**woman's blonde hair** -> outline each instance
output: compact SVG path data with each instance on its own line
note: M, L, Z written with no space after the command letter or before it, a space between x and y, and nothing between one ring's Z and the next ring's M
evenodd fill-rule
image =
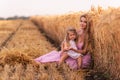
M93 41L93 30L91 26L92 26L92 21L89 15L90 14L85 14L83 15L82 16L81 14L80 19L83 17L87 19L87 24L86 22L87 26L86 24L85 35L84 43L83 50L85 49L87 52L93 52L93 44L94 46Z

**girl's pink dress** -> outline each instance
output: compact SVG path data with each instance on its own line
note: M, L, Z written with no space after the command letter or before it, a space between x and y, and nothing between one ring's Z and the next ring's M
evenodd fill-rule
M60 59L61 52L59 51L53 50L55 51L52 51L46 54L35 59L35 61L43 63L52 62L58 62ZM82 57L82 68L88 68L90 65L91 59L91 55L88 53ZM78 69L77 62L77 60L70 57L68 57L65 61L69 66L71 69ZM83 43L78 43L80 44L77 44L78 49L81 50L83 45Z

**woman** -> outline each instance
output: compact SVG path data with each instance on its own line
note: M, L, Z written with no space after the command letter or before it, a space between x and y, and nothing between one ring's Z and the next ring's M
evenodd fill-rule
M77 33L78 33L79 37L78 36L77 46L78 50L71 48L71 50L72 50L79 53L83 54L82 61L82 67L80 68L89 68L91 61L91 57L90 53L92 52L92 48L91 43L92 43L91 26L90 21L87 15L82 15L80 18L80 28ZM79 69L78 65L77 64L77 60L72 58L67 55L69 54L59 52L57 51L51 51L50 53L46 54L35 59L35 61L43 63L50 62L59 62L60 65L65 59L65 61L69 66L71 69Z
M93 38L92 34L93 32L91 28L91 22L90 17L89 19L87 15L82 15L80 18L80 28L77 33L78 33L79 36L78 37L77 45L78 49L72 49L74 48L69 49L72 50L78 53L83 54L82 61L82 65L83 66L79 67L76 65L76 60L72 60L67 53L62 53L62 55L59 61L59 64L63 64L62 63L66 58L66 63L72 68L78 68L78 69L81 68L89 68L91 65L91 60L92 62L91 55L91 54L93 50L93 44L94 46L93 42Z

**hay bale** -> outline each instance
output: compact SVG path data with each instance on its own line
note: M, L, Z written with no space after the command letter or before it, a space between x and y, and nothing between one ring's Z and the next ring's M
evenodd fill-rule
M102 16L98 22L97 26L95 27L94 28L94 33L95 31L94 35L95 43L94 41L95 45L94 56L96 57L94 57L95 59L95 69L99 70L97 71L102 71L108 73L108 75L115 79L114 80L118 79L116 80L120 79L120 66L119 62L120 58L119 53L120 55L120 9L115 9L117 10L113 10L109 13Z
M15 66L14 65L18 64L22 63L21 64L26 66L28 64L33 64L34 66L35 63L32 59L32 58L26 55L25 54L18 51L9 51L5 52L5 50L0 56L0 64L4 66L4 65L8 64L9 65Z

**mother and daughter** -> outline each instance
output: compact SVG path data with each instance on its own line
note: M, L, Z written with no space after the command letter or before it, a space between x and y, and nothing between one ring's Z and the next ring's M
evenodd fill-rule
M59 66L65 61L67 65L68 64L71 69L89 68L91 63L91 59L92 47L92 39L91 24L87 15L82 15L80 18L80 29L76 31L76 29L72 27L68 28L66 32L66 35L61 45L61 51L55 51L55 50L48 53L35 59L36 62L44 63L51 62L57 62Z

